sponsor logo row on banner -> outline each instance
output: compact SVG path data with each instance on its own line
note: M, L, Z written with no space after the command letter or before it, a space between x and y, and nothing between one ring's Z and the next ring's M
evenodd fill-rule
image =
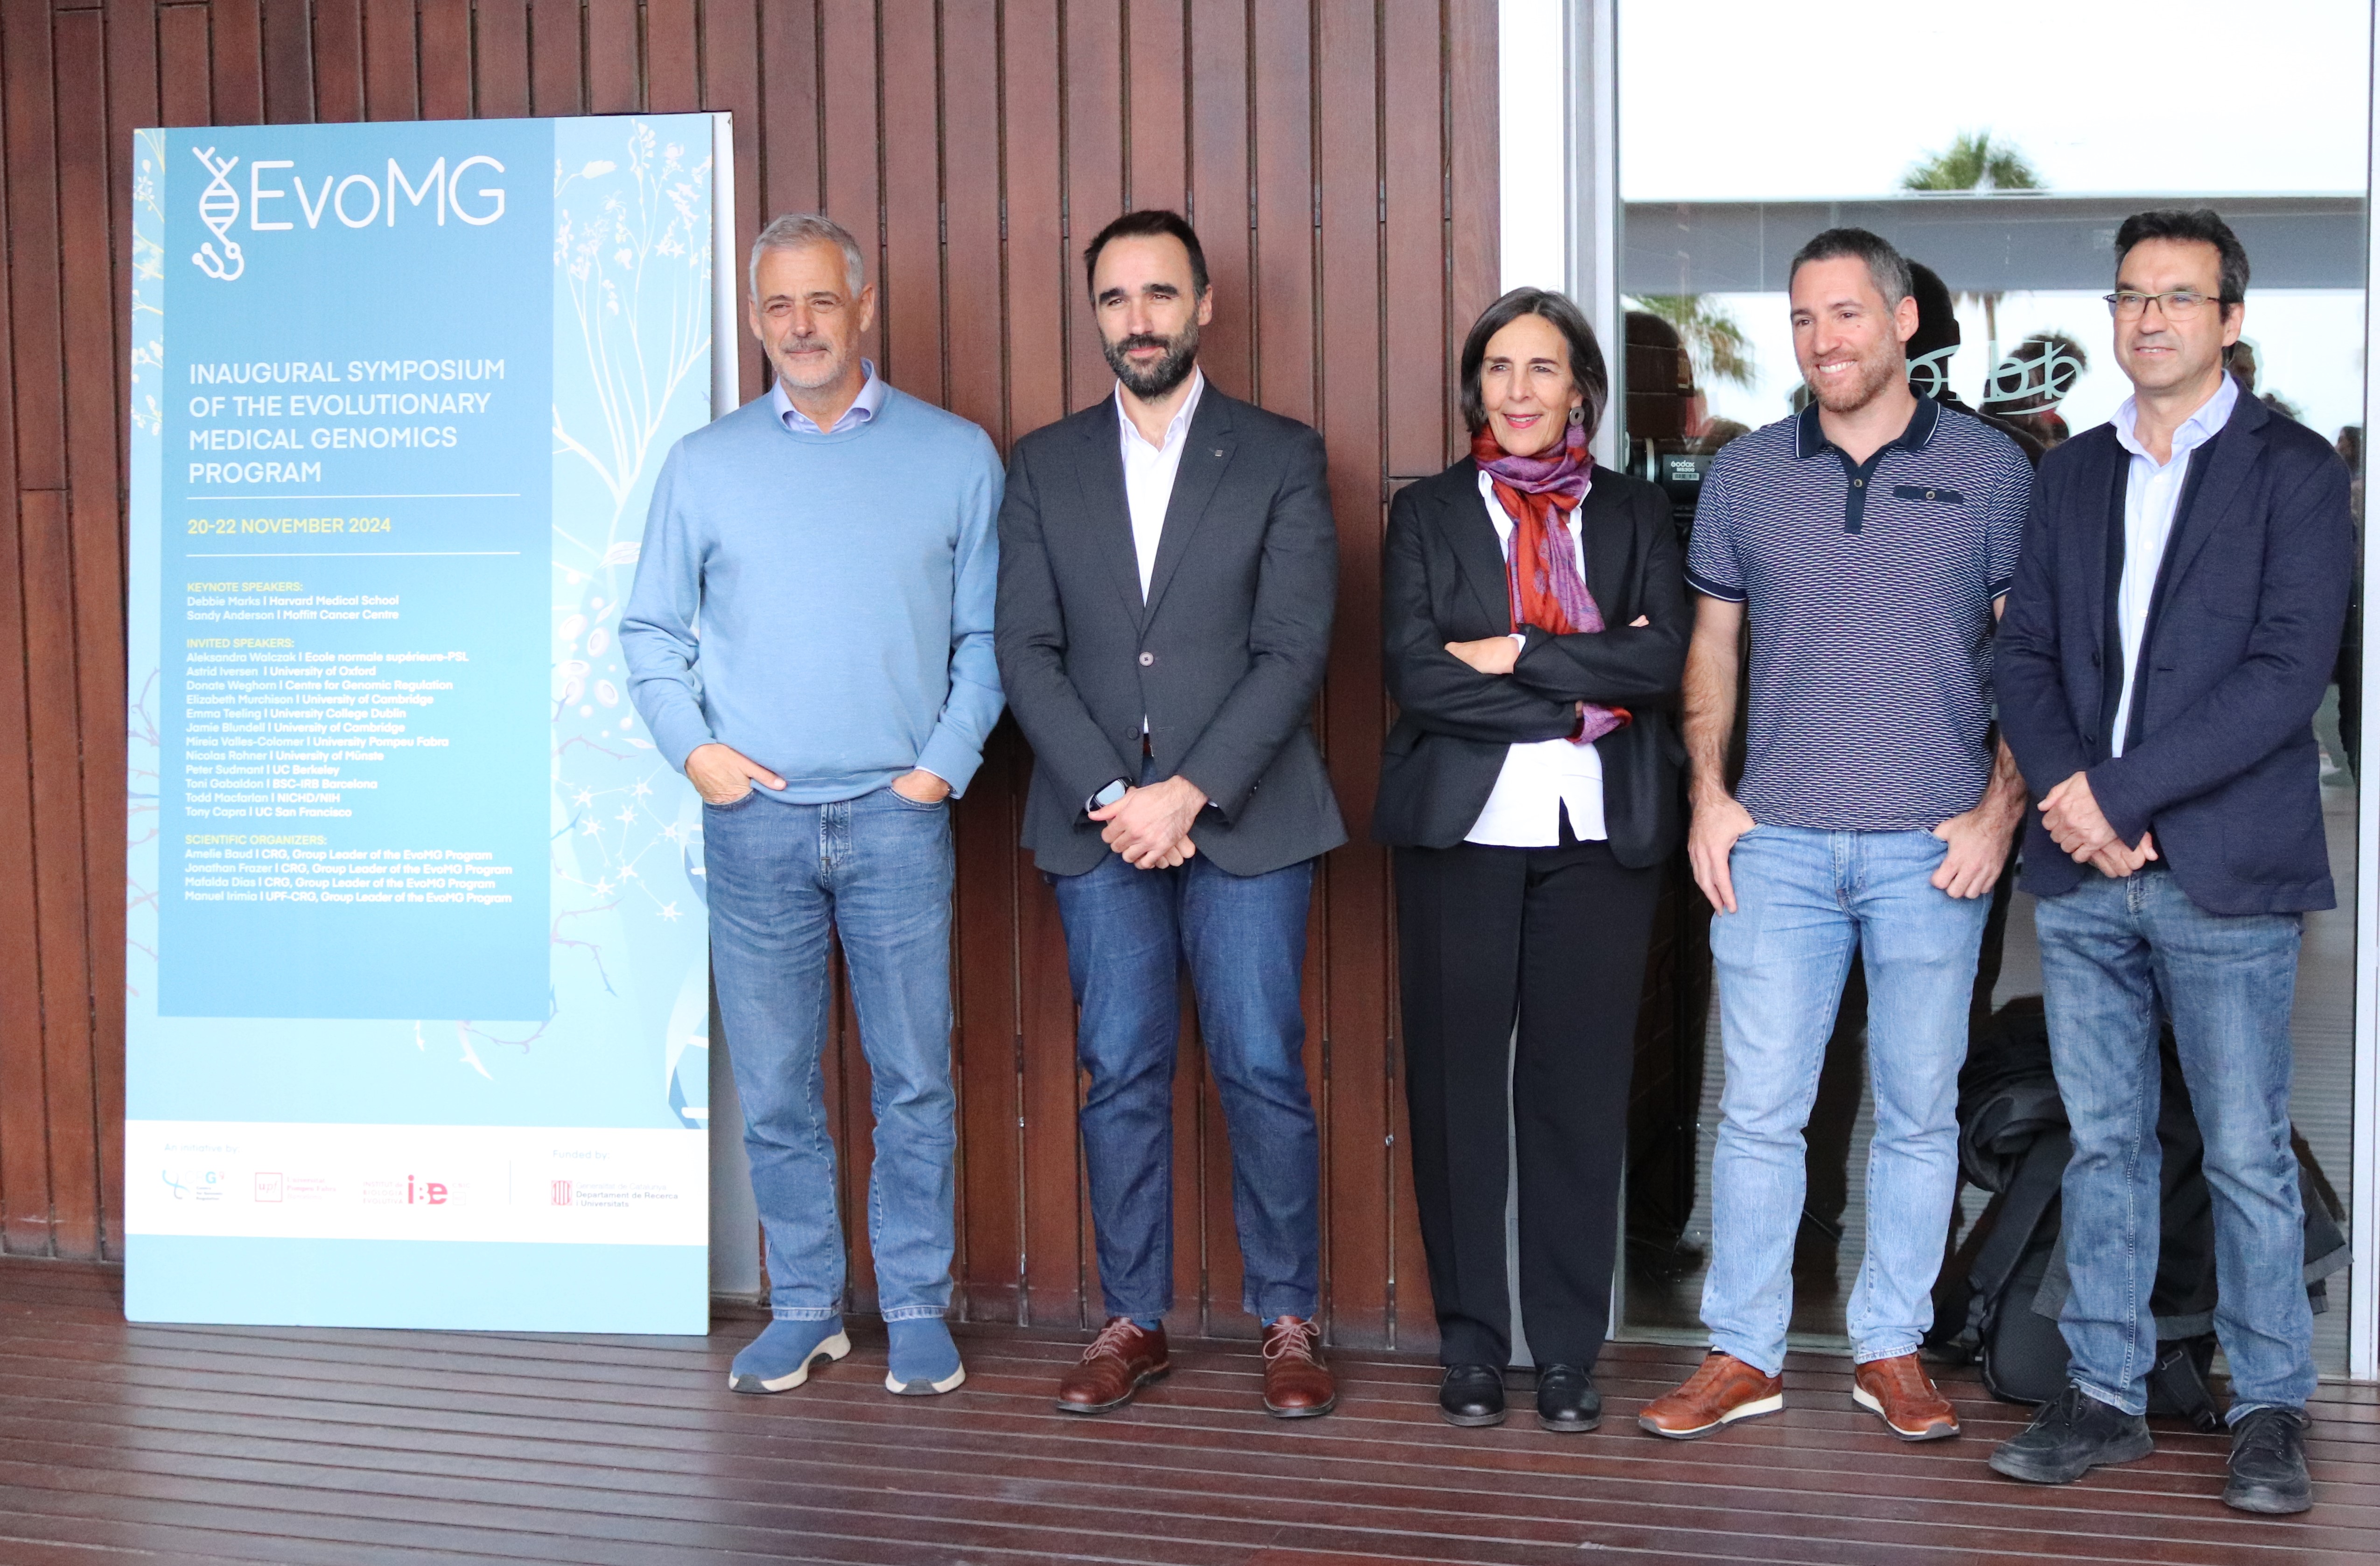
M130 1234L394 1240L458 1240L576 1244L676 1244L701 1230L708 1199L707 1137L695 1130L133 1121L127 1123L127 1220Z

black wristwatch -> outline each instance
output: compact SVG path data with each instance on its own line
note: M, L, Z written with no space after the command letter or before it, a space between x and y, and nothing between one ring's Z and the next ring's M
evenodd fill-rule
M1085 807L1086 814L1117 804L1124 797L1130 786L1127 780L1117 776L1089 797Z

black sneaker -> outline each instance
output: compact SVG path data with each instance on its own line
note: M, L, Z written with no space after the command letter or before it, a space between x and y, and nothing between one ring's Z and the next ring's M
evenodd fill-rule
M1501 1425L1507 1414L1503 1377L1499 1368L1483 1365L1458 1365L1446 1368L1439 1402L1442 1417L1449 1423L1463 1427L1482 1427Z
M2069 1484L2097 1466L2135 1461L2152 1454L2155 1443L2143 1416L2126 1414L2095 1399L2070 1384L2058 1398L2041 1406L2026 1431L2000 1444L1987 1460L1994 1471L2022 1481L2046 1484Z
M1549 1365L1538 1369L1536 1398L1537 1421L1544 1429L1559 1433L1578 1433L1592 1430L1600 1423L1601 1399L1586 1370L1577 1366Z
M2268 1514L2288 1514L2305 1511L2313 1502L2304 1451L2304 1432L2310 1421L2301 1411L2267 1405L2252 1411L2234 1426L2228 1463L2229 1477L2222 1498L2226 1505L2245 1511Z

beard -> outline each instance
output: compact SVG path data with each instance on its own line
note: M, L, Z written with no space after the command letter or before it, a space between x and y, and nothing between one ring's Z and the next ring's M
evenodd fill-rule
M776 345L777 352L788 358L795 352L823 352L822 368L798 372L789 370L784 361L772 356L773 367L779 378L792 387L811 392L832 385L844 375L849 356L837 353L832 340L821 337L791 337Z
M1199 342L1199 327L1194 319L1178 336L1170 339L1153 334L1134 334L1118 341L1101 340L1105 358L1121 383L1136 397L1148 401L1164 397L1183 383L1194 368ZM1163 348L1163 355L1145 369L1135 367L1125 356L1129 350L1145 347Z
M1849 384L1839 384L1824 390L1805 370L1805 383L1809 385L1814 399L1828 412L1839 414L1852 413L1866 406L1893 382L1906 374L1904 361L1880 348L1874 354L1858 360L1855 379Z

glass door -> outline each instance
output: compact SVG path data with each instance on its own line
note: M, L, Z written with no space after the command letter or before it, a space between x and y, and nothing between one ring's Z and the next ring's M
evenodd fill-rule
M1848 0L1799 8L1737 0L1680 7L1664 0L1592 0L1572 9L1616 27L1616 131L1617 297L1601 311L1625 341L1618 463L1668 491L1682 534L1711 457L1730 441L1802 406L1785 292L1789 257L1813 233L1842 224L1878 231L1923 268L1912 386L1998 423L2036 451L2106 420L2130 388L2109 356L2113 236L2125 215L2148 207L2214 206L2240 235L2252 262L2244 339L2229 368L2243 392L2331 439L2354 470L2362 522L2371 9L2358 0L2282 0L2257 9L2183 0L2152 13L2102 0L2022 13ZM1709 1166L1722 1074L1704 907L1681 867L1644 1024L1635 1089L1622 1331L1694 1335L1709 1239ZM2295 1119L2307 1187L2346 1230L2354 1182L2360 610L2315 724L2329 848L2341 906L2308 918L2297 996ZM1863 1180L1872 1121L1864 1072L1864 1001L1856 966L1807 1133L1807 1198L1795 1249L1794 1342L1841 1349L1843 1311L1864 1244ZM1979 1054L2042 1025L2031 899L2004 899L1986 945L1970 1048ZM2168 70L2131 77L2145 27L2164 40L2220 40L2165 59L2204 59L2206 80L2184 91ZM2349 1371L2348 1274L2329 1278L2316 1347L2325 1375ZM1951 1244L1966 1243L1991 1194L1965 1185Z

